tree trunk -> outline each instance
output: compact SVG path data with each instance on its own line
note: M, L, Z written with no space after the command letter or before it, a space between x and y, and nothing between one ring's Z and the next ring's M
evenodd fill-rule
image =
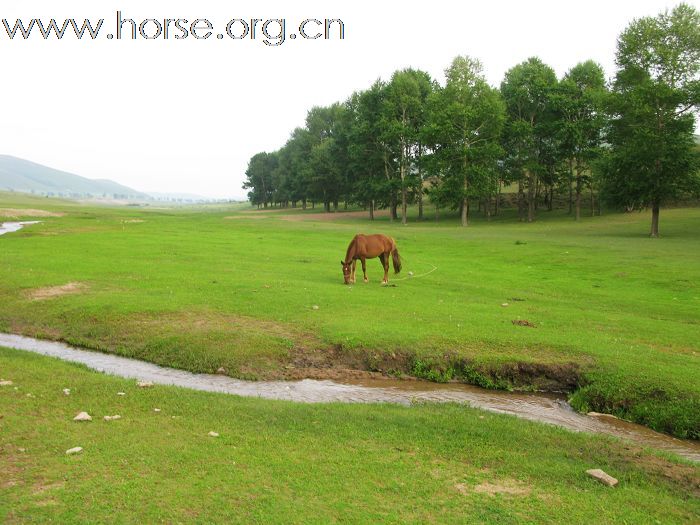
M501 187L501 182L499 179L498 184L498 188L496 196L495 206L495 210L494 215L499 215L500 207Z
M594 193L592 185L590 187L590 197L591 211L591 215L592 217L595 216L595 210Z
M437 204L435 207L435 221L438 222L439 220L439 207Z
M524 222L524 194L523 181L519 179L518 184L518 218L520 222Z
M659 227L658 229L660 206L658 201L654 201L652 205L652 215L651 230L650 237L655 238L659 238Z
M550 187L549 196L548 207L548 211L553 211L553 203L554 189L554 185L551 185Z
M418 193L418 220L423 220L424 207L423 202L423 196L422 187L420 187Z
M465 173L463 181L463 188L464 192L463 199L461 207L461 225L464 227L468 226L468 200L467 196L468 184L467 178Z
M577 177L576 181L575 200L575 220L578 221L580 220L581 195L581 189L582 191L581 185L582 185L580 177Z
M372 222L374 219L374 202L375 201L371 200L369 202L369 217Z
M403 225L407 224L407 189L403 183L402 181L402 223Z
M569 205L568 214L571 215L573 206L573 184L574 176L573 163L573 159L570 157L569 162Z
M535 178L534 173L528 172L528 209L527 222L533 222L535 215Z

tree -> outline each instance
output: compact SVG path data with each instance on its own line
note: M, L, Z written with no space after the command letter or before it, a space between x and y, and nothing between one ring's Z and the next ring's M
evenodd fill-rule
M553 101L558 114L557 128L559 145L562 154L567 159L570 183L575 189L575 219L580 220L581 194L584 186L592 184L592 165L600 155L605 121L604 104L607 93L603 68L591 60L578 64L569 71L560 82Z
M385 100L385 111L384 134L391 146L397 160L400 183L402 214L402 223L407 224L408 189L412 187L421 188L423 182L419 180L417 161L421 152L420 132L425 120L425 106L427 97L433 89L433 82L427 73L411 69L394 72L391 80L387 86L387 92Z
M269 203L273 202L274 187L273 186L273 174L277 167L277 155L275 152L271 153L262 152L255 155L250 159L246 174L247 179L243 187L251 190L248 195L252 204L263 205L266 209Z
M523 221L524 201L524 187L527 187L527 221L532 222L535 218L535 201L538 182L540 177L547 172L548 164L547 154L552 151L552 145L554 129L552 125L554 114L551 102L554 91L557 85L557 79L553 69L542 62L539 58L534 57L508 70L501 85L501 92L506 103L508 117L505 132L504 144L508 152L506 168L517 177L518 185L518 201L519 217Z
M491 195L495 192L497 184L497 160L501 153L499 139L505 116L505 107L498 91L488 85L482 74L482 67L479 61L466 56L457 56L445 71L446 83L444 88L433 93L429 100L429 116L425 134L433 152L432 172L441 174L442 181L433 183L432 192L436 205L444 202L446 195L450 195L452 203L461 210L461 226L468 226L468 204L470 196Z
M693 138L694 116L700 104L700 13L688 4L680 4L669 13L665 12L655 17L646 17L633 21L619 37L616 58L618 69L612 89L609 108L612 119L608 135L610 150L604 166L605 196L613 203L630 208L652 207L651 237L658 237L660 209L662 205L690 188L697 180Z
M347 153L348 157L349 177L352 182L352 195L356 201L368 207L370 220L374 220L374 212L378 203L384 204L388 203L389 188L388 171L385 160L388 155L386 145L381 139L382 109L386 92L385 84L377 80L368 90L353 94L346 103L346 116L351 119L348 129L349 135Z

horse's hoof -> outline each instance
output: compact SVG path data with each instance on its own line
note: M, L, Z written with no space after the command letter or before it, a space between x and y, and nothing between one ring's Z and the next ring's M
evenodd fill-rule
M368 283L369 281L366 277L364 280L364 283Z

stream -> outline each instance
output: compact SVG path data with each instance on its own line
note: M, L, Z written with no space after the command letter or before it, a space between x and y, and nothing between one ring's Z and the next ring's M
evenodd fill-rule
M408 405L414 402L458 402L493 412L513 415L525 419L552 424L576 431L605 434L625 439L637 444L674 453L700 463L700 442L678 439L608 415L585 415L577 413L569 406L564 397L552 394L508 392L484 389L464 384L445 384L384 378L340 383L327 380L276 381L249 381L234 379L223 375L197 374L110 354L74 348L62 343L46 341L15 335L0 333L0 346L28 351L86 365L91 369L121 377L198 390L270 399L310 403L337 402L360 403L396 403Z

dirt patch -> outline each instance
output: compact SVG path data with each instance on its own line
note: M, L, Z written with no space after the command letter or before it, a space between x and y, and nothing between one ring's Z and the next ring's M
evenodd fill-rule
M312 213L300 213L280 216L281 220L292 221L330 221L354 218L366 218L370 215L368 211L353 211L351 212ZM384 217L389 215L388 210L379 210L374 213L375 217Z
M468 495L471 493L486 494L490 496L502 495L515 496L528 496L532 491L531 487L526 486L514 480L501 480L497 482L483 482L473 487L469 487L467 484L459 483L455 485L455 489L463 495Z
M227 220L248 219L268 219L269 217L270 216L262 215L257 215L248 212L244 214L232 216L226 216L223 218Z
M529 321L527 320L519 319L517 320L513 320L511 321L513 325L520 326L536 328L536 325Z
M57 286L40 288L29 291L26 295L28 299L33 301L44 300L71 294L75 294L84 292L88 288L86 284L78 282L70 282L66 284Z
M33 217L61 217L65 215L64 213L54 212L50 212L45 210L35 209L22 209L4 208L0 208L0 218L10 218Z

